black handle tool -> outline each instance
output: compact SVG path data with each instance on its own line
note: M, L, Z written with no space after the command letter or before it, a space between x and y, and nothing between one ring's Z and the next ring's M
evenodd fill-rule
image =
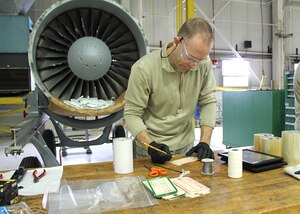
M23 167L18 167L20 168L16 170L12 176L11 179L13 179L17 180L17 183L19 183L23 178L27 170L28 169L26 169Z

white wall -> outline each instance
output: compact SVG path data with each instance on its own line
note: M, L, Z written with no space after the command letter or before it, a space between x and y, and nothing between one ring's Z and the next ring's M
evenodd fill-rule
M164 44L169 42L176 33L176 25L175 0L132 0L131 8L129 8L135 17L139 17L139 13L141 13L140 21L148 39L150 46L157 47L160 45L160 40ZM138 10L142 10L141 12Z
M245 54L251 61L251 66L255 74L261 79L262 73L262 60L255 60L260 57L262 52L267 53L268 47L272 47L272 33L271 4L262 3L263 19L263 29L262 29L260 11L261 11L259 1L255 0L247 1L236 1L232 0L228 5L224 7L227 1L223 0L215 0L214 9L214 15L218 14L213 23L217 29L215 31L215 43L214 47L217 58L220 60L224 58L235 57L231 49L237 46L243 57ZM170 41L176 34L176 1L164 0L157 0L151 1L147 0L139 1L142 6L135 4L131 4L131 11L138 11L135 7L142 8L142 13L147 15L140 20L144 29L150 46L157 47L160 40L164 44ZM195 0L195 16L200 17L207 17L211 20L213 17L212 1L202 0ZM271 60L264 60L264 71L269 79L271 76ZM215 70L217 84L222 85L220 73L218 66ZM250 78L250 85L254 88L259 86L259 83L256 79ZM247 50L244 47L244 40L250 40L253 46ZM264 81L264 87L270 87L270 80ZM132 15L138 16L137 12ZM264 32L262 38L262 30Z
M218 15L214 23L226 39L234 48L237 43L240 50L244 50L243 43L246 40L252 40L252 46L251 51L261 51L261 29L260 8L259 1L255 0L243 1L236 1L232 0ZM171 40L176 33L175 24L176 15L175 4L176 0L132 0L132 2L141 2L142 6L140 7L139 3L135 4L131 4L129 9L133 12L133 15L137 17L139 16L137 7L142 8L142 14L146 14L141 23L147 35L150 45L156 46L160 40L165 43ZM271 46L272 31L271 22L271 4L263 4L263 14L264 22L270 25L264 25L264 38L263 36L264 45L263 50L267 52L267 46ZM209 19L213 19L212 12L212 1L202 0L195 0L195 4L199 6L203 12L207 15ZM230 48L225 44L220 35L216 34L216 49L225 49L230 50ZM215 0L215 14L221 9L228 0ZM195 16L204 17L196 8L195 11Z
M246 3L236 2L232 1L216 18L215 25L221 32L224 37L230 42L234 48L237 43L238 47L238 50L245 50L242 43L246 40L252 41L252 48L249 49L249 51L255 51L262 52L262 47L261 42L263 38L264 47L263 45L263 51L267 53L267 46L271 46L271 32L271 26L263 25L264 35L262 39L262 32L260 9L260 5L257 3ZM263 5L263 23L271 23L271 16L270 18L271 8L269 4L267 5ZM217 44L215 49L228 49L228 47L221 38L219 34L217 34L216 37Z

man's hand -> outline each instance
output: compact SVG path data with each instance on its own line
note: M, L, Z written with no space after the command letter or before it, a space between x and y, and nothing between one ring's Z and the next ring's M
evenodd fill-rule
M150 145L159 149L166 152L168 154L165 154L156 150L151 148L152 147L148 147L148 153L151 157L152 162L155 163L162 164L167 161L171 160L172 156L167 145L163 144L159 144L154 141L153 140L150 144Z
M200 143L189 150L186 154L187 156L191 156L194 152L196 153L199 160L201 160L205 158L209 158L214 159L214 154L213 152L207 143L201 142Z

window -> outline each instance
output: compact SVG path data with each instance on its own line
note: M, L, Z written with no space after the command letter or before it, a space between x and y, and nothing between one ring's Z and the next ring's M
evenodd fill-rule
M249 65L249 61L244 61L237 59L233 59L231 60L224 60L223 59L222 64L223 86L228 87L248 87L249 85L248 79L249 73L248 69Z

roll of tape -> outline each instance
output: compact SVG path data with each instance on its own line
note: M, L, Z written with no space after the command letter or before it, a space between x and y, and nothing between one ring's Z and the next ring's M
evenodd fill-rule
M201 160L203 164L202 166L202 170L201 173L205 175L210 175L214 174L213 165L214 159L206 158L205 158Z
M269 154L282 157L282 138L276 137L266 137L264 138L263 139L262 147L263 152Z
M274 135L270 133L257 133L255 134L254 135L254 150L256 151L263 152L262 148L263 146L262 147L263 141L262 143L263 138L268 137L273 137Z
M242 160L242 149L235 148L228 150L228 176L231 178L241 178L243 173Z
M295 165L300 164L300 131L292 130L288 131L282 131L282 155L284 159L288 164L289 165Z

